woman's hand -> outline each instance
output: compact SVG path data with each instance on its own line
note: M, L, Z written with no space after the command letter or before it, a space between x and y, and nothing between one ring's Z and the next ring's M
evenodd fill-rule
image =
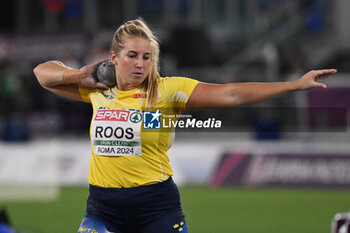
M293 81L292 84L293 85L295 90L305 90L313 88L326 88L326 85L317 81L320 79L328 78L331 75L336 73L338 71L335 69L324 69L322 70L313 70L307 73L303 76L297 80Z
M103 62L110 60L107 58L108 59L104 59L89 65L83 66L80 70L81 73L84 74L84 78L81 80L80 85L90 88L99 88L108 89L108 86L105 85L95 80L95 79L92 74L97 66Z

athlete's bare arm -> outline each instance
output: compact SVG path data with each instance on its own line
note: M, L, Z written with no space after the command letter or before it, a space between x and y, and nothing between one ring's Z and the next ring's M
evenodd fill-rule
M187 104L187 108L206 108L229 107L239 106L249 104L257 103L269 100L277 97L292 91L303 90L314 88L326 88L326 85L317 81L322 78L327 78L331 75L337 72L335 69L327 69L323 70L318 70L310 71L300 78L294 81L290 82L259 83L242 83L220 84L199 83L195 88L190 97Z
M50 91L56 94L73 100L82 101L79 91L79 85L91 88L108 88L108 87L98 82L92 77L92 73L95 67L99 64L105 60L100 61L90 65L87 65L78 70L75 70L69 67L65 66L62 62L58 61L50 61L40 64L34 68L34 73L37 79L41 86Z

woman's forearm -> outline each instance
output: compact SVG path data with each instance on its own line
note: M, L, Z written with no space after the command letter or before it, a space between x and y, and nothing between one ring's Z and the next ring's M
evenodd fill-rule
M276 82L272 83L241 83L229 84L230 86L228 94L231 98L231 106L238 106L242 105L258 103L270 100L278 97L290 92L297 90L296 85L292 82Z
M35 67L34 72L35 76L36 76L39 83L44 87L53 87L64 84L79 83L84 77L80 70L75 70L68 67L63 64L62 62L58 61L47 61L49 62L42 63Z

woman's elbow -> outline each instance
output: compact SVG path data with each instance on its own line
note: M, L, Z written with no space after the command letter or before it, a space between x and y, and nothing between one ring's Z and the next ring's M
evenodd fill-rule
M37 79L40 74L40 70L39 72L40 68L39 69L40 65L40 64L36 66L33 70L33 72L36 78L37 76Z
M33 70L33 72L36 78L40 85L44 87L45 85L45 83L41 73L41 65L43 64L40 64L36 66Z
M58 85L61 81L61 75L63 68L55 62L47 62L37 65L33 70L33 72L38 81L41 86L46 87L52 87Z

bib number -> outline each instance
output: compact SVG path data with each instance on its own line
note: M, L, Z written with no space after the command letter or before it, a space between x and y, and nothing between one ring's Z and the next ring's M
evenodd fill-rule
M138 156L142 154L142 149L140 132L142 121L142 114L137 111L114 109L99 109L96 114L93 120L91 132L93 151L94 155L109 156Z

